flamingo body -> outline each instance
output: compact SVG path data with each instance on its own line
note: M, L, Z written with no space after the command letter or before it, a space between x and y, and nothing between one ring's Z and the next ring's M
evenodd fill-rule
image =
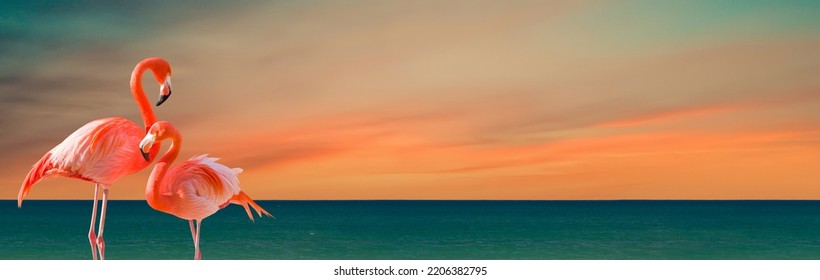
M169 170L157 188L158 196L148 196L148 204L156 210L173 215L186 220L201 220L213 214L228 204L234 196L238 196L241 192L237 176L243 170L238 168L230 168L217 162L217 158L207 157L207 155L199 155L183 162Z
M141 157L138 145L145 133L144 129L129 120L118 117L113 117L91 121L71 134L62 142L49 151L41 160L36 163L28 174L18 195L18 205L19 207L33 185L49 176L54 175L80 179L108 186L124 176L137 172L150 164ZM152 148L151 154L156 156L159 146Z

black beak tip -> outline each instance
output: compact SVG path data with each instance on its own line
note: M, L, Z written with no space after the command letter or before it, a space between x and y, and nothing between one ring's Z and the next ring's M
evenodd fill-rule
M160 106L162 104L170 97L171 93L170 89L169 92L167 95L160 95L160 97L156 104L156 106Z
M143 152L141 150L141 153L143 157L146 161L146 162L150 162L151 161L150 158L149 153Z

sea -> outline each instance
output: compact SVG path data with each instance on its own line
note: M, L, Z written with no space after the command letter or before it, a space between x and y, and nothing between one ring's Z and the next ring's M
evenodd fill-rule
M265 217L250 221L241 206L231 205L202 221L201 244L203 259L224 260L453 260L659 260L766 259L771 260L820 259L820 201L463 201L366 200L362 201L257 201L276 217ZM0 202L0 260L73 260L92 259L87 237L92 201L64 201L28 200L18 209L15 201L4 200ZM193 259L194 249L187 221L153 210L143 201L110 201L105 228L106 258L114 260L142 260Z

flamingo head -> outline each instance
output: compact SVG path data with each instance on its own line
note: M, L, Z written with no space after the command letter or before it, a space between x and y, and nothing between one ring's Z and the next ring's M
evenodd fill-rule
M160 93L158 101L155 106L159 106L166 101L171 94L171 68L169 63L165 60L161 58L154 58L150 66L153 74L157 81L160 85Z
M150 162L151 161L149 153L150 150L156 140L156 136L153 134L148 133L144 138L143 138L139 145L141 153L146 162Z
M151 161L149 154L151 149L155 143L157 143L169 138L173 137L174 141L179 141L179 136L177 131L173 125L168 122L164 121L158 121L151 126L145 136L141 141L139 145L140 150L145 160L149 162Z
M171 89L171 78L169 74L165 79L165 80L160 87L160 95L158 100L155 106L159 106L167 100L170 96L172 92Z

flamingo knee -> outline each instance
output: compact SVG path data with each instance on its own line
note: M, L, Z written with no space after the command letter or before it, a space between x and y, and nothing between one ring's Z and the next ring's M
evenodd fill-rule
M91 247L92 254L93 260L97 260L97 237L93 229L93 226L92 229L89 231L88 236Z

